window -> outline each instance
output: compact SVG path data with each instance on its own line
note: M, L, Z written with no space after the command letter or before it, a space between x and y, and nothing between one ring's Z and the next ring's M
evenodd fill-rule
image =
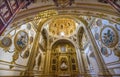
M66 51L66 47L65 46L61 46L61 52L65 52Z

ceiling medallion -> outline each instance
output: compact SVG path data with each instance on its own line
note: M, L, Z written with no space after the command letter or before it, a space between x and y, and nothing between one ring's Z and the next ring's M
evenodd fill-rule
M74 0L53 0L56 6L59 7L60 6L61 7L65 7L69 5L70 6L73 4Z
M111 48L115 46L118 42L118 35L115 29L111 26L104 26L106 27L102 27L104 28L102 29L100 34L100 38L102 42L106 47Z
M10 37L4 37L0 42L0 47L2 47L5 52L8 52L10 49L11 44L12 46L12 41Z
M28 34L24 31L22 30L18 32L15 37L14 42L15 46L17 50L21 51L25 49L26 49L26 48L28 44L28 40L29 42Z
M1 41L1 46L4 47L10 47L12 43L12 41L10 37L4 37Z

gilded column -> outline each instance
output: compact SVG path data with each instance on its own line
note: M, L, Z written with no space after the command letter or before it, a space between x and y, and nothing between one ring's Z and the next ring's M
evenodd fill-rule
M39 41L40 37L40 33L42 25L46 22L46 19L45 19L41 20L41 21L38 26L36 33L35 39L33 40L35 40L33 44L33 46L31 50L31 54L29 59L28 62L27 66L28 68L26 70L24 75L26 76L30 76L33 75L33 71L35 60L38 50Z
M47 46L46 59L46 63L45 61L46 65L45 63L44 75L45 74L49 76L50 69L50 65L51 55L51 50L49 40L49 36L47 36Z
M27 67L28 67L26 71L25 72L25 76L29 76L33 75L33 70L35 62L36 55L38 51L37 52L38 48L38 45L39 41L38 43L40 36L40 32L37 32L34 40L35 40L33 44L33 47L32 47L30 56L28 62Z
M45 64L46 62L44 72L46 75L49 75L50 65L50 59L51 55L50 57L51 52L50 49L47 49L46 56L46 60Z

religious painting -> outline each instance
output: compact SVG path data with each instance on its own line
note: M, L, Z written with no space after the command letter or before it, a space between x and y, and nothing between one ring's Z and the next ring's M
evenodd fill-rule
M14 41L16 49L20 51L24 50L24 48L25 50L28 44L28 39L29 41L28 34L24 31L20 31L16 34L15 39L15 41Z
M1 41L2 48L3 47L10 47L12 43L12 41L10 37L4 37Z
M115 29L111 26L107 26L103 27L103 29L101 30L100 37L102 42L106 47L111 48L115 46L118 42L118 35Z

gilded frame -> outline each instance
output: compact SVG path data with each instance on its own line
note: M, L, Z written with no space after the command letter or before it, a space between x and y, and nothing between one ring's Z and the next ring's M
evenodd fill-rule
M118 38L118 34L114 27L110 26L105 26L101 29L100 34L100 39L103 45L104 44L106 47L111 48L112 48L116 46L119 40ZM110 46L106 46L104 42L102 40L102 33L105 28L109 28L113 30L116 35L116 39L114 44Z
M19 30L21 31L18 31L14 39L14 43L15 47L18 51L22 51L26 49L29 43L29 37L27 32L23 30ZM23 49L18 46L17 43L18 38L17 38L20 33L20 32L24 32L26 34L27 38L27 43L25 47L24 49L23 47Z
M9 37L8 36L4 37L1 41L0 39L0 47L2 47L4 51L9 51L10 47L12 44L12 39ZM9 46L6 46L2 45L2 40L5 38L9 38L10 42Z

